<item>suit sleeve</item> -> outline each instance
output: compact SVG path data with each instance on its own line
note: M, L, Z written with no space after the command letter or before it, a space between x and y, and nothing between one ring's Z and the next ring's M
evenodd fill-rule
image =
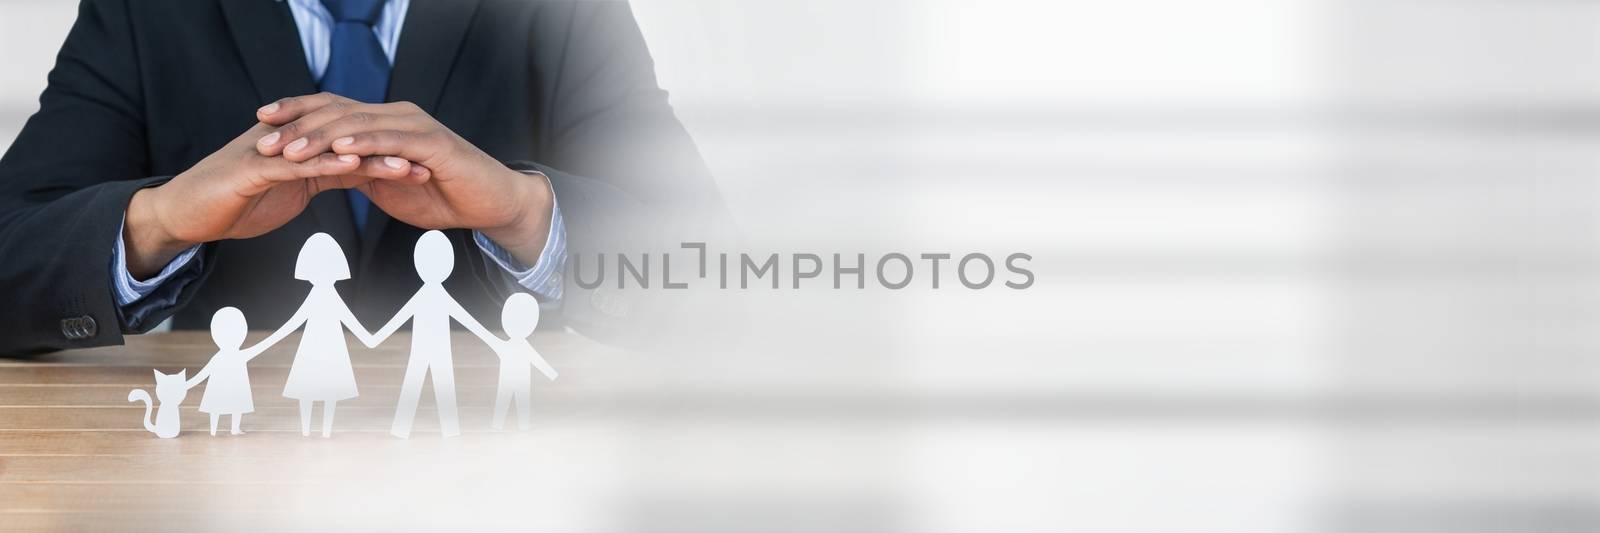
M0 162L0 258L0 293L18 310L0 321L0 355L121 344L124 327L112 293L112 255L124 212L133 192L168 179L149 175L137 50L125 0L85 0L52 69L37 112L31 117ZM153 312L149 324L158 323L173 311L169 308ZM187 300L199 284L190 284L176 302Z
M667 92L658 86L653 60L627 2L578 2L574 4L565 36L551 90L548 129L539 163L571 178L594 179L615 187L653 212L676 216L675 222L690 223L684 217L720 219L725 209L708 171L690 137L669 103Z
M696 147L669 104L667 92L659 87L647 45L627 3L579 1L548 5L547 10L561 10L560 16L540 16L529 44L537 78L548 80L540 97L544 112L537 161L513 163L513 168L541 171L550 178L566 221L568 256L581 259L573 268L595 269L596 254L633 253L675 249L680 241L703 241L731 230L726 208ZM626 292L613 286L584 288L569 274L561 316L571 325L592 335L617 339L611 334L646 332L660 325L651 319L673 314L664 308L674 293L657 289Z

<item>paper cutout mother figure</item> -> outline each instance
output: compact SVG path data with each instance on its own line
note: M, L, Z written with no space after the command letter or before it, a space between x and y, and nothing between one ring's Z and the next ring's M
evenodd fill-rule
M312 283L312 289L301 306L283 327L281 331L291 331L303 324L305 329L291 367L283 395L300 401L301 433L309 437L312 410L316 401L324 402L322 437L330 437L337 401L358 397L358 391L343 330L347 327L366 346L375 346L377 342L356 319L334 287L334 282L350 278L347 262L342 250L332 237L324 233L316 233L306 241L297 259L295 278Z
M394 318L374 335L373 345L384 340L408 320L412 321L412 346L391 432L396 437L408 439L419 403L424 378L431 373L442 434L446 437L460 435L459 420L456 405L451 347L450 320L454 319L480 338L494 337L450 296L442 284L453 270L454 254L450 243L443 233L435 230L426 232L418 240L414 253L415 267L424 284L412 298L399 310Z

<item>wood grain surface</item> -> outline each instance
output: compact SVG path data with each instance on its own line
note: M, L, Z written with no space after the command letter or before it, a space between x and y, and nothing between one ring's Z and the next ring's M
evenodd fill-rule
M251 362L250 371L256 411L243 419L244 435L228 436L226 416L216 437L207 434L208 416L197 410L205 385L192 389L180 407L183 433L172 439L159 439L143 429L144 404L127 402L130 389L154 390L153 370L197 372L216 350L205 331L131 336L125 346L63 352L28 358L0 359L0 530L278 530L358 529L421 530L472 524L491 530L535 526L543 515L515 512L540 493L582 495L569 483L555 484L551 475L595 459L597 436L609 430L582 413L605 406L590 400L589 371L614 352L572 334L540 332L533 343L562 374L556 382L535 379L532 430L497 432L489 430L499 360L469 334L457 332L454 357L463 436L440 438L431 382L425 389L412 439L388 435L410 344L403 334L372 350L350 343L360 397L338 404L333 438L300 435L297 403L280 395L298 338L290 337ZM321 427L320 403L312 427ZM266 335L255 331L250 342Z

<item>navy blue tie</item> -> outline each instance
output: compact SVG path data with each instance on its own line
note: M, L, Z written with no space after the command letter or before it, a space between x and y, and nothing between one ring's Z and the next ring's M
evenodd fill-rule
M368 103L381 103L385 100L391 67L373 30L385 0L321 0L335 21L331 36L329 61L320 83L321 90ZM363 231L371 204L370 200L357 190L349 189L347 195L358 232Z

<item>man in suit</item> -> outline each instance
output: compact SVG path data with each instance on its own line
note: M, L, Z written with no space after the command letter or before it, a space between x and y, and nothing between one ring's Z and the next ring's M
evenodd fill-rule
M35 113L0 162L0 288L14 309L0 324L0 354L119 344L124 333L145 332L170 316L176 328L203 328L216 308L238 306L261 328L285 321L308 288L291 276L298 248L312 233L328 232L346 249L353 277L339 288L363 323L381 323L419 287L410 254L424 229L447 229L458 262L446 286L474 314L488 317L511 292L529 292L560 307L570 326L603 329L619 306L603 293L577 295L562 273L568 254L630 246L649 228L676 227L682 219L716 220L724 208L700 158L656 83L648 51L625 2L575 0L84 0Z

